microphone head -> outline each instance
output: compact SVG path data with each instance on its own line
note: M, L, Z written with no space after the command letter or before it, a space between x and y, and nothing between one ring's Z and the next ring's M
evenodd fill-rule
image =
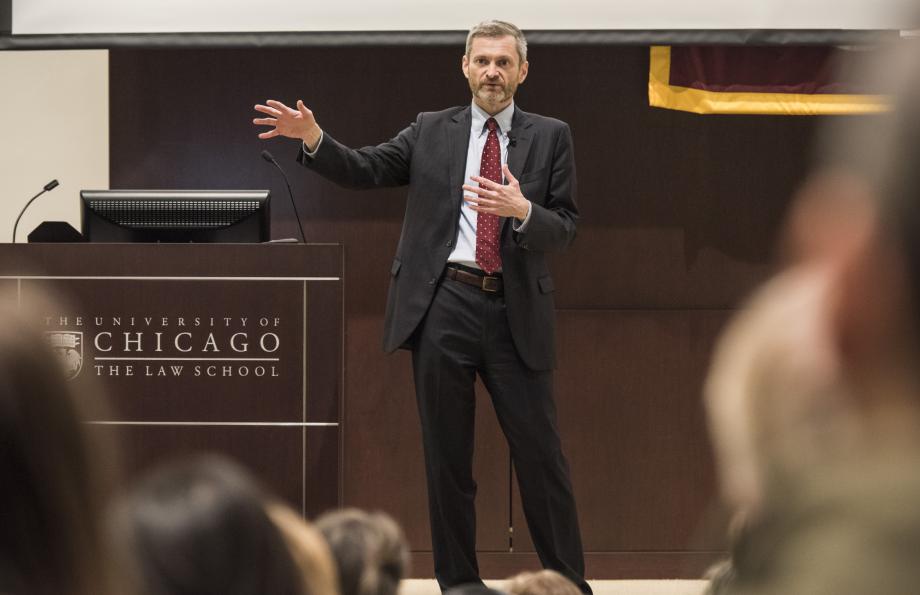
M59 185L59 184L58 180L54 179L47 184L43 187L45 191L49 191L53 189Z
M274 163L275 159L270 152L266 150L262 150L261 153L261 157L266 161L270 163Z

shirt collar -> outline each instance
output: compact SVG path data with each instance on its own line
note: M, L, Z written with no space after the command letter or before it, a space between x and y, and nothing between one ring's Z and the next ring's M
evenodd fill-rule
M491 117L495 118L499 127L501 135L506 135L510 129L515 106L514 102L495 115L491 116L488 114L473 101L471 113L472 119L471 126L471 130L474 135L479 135L483 132L487 120Z

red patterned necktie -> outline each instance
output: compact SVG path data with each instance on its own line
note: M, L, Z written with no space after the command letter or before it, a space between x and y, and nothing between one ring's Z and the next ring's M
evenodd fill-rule
M501 268L501 257L499 247L499 223L500 219L497 215L481 213L477 213L476 245L476 262L488 275L493 273ZM501 162L501 149L497 133L498 126L495 118L489 118L486 123L489 133L481 156L480 176L500 184L502 183Z

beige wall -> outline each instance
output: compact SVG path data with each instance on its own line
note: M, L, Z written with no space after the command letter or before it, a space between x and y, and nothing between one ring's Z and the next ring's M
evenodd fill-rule
M16 216L27 201L52 179L59 179L60 186L36 200L20 221L16 241L25 241L27 234L44 220L66 220L79 230L79 190L108 188L109 173L108 90L108 51L66 51L0 52L0 200L0 242L10 242Z

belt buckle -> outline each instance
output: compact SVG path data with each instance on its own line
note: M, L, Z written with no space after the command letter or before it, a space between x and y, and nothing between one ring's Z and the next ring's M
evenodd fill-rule
M497 277L485 276L482 279L481 289L485 292L493 293L497 293L500 289L500 278Z

